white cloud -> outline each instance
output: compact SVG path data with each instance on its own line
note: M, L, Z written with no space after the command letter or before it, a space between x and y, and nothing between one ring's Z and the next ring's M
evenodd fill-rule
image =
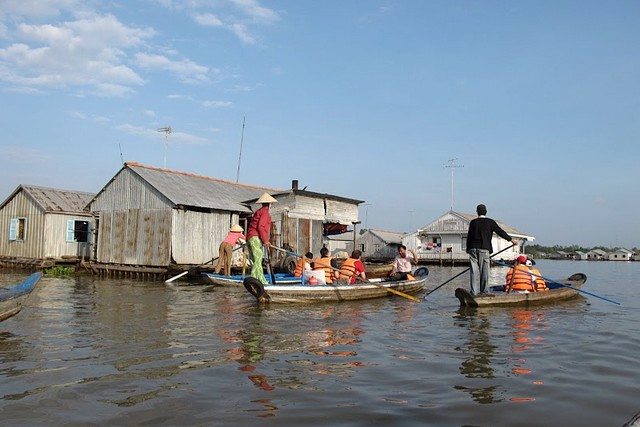
M273 10L266 7L260 5L258 1L254 0L231 0L231 2L238 7L248 16L252 19L257 22L266 23L272 23L280 19L279 15Z
M229 107L233 106L233 103L229 101L207 100L209 101L203 101L202 104L204 107L213 108L222 108Z
M245 43L250 44L256 44L257 40L249 31L246 25L241 23L234 23L229 26L229 28L239 39Z
M155 111L151 110L143 110L143 114L149 117L156 117L156 115Z
M201 82L206 82L210 81L209 74L210 70L208 67L200 65L192 61L184 59L176 61L169 58L163 55L155 54L139 53L135 55L135 61L140 67L153 70L154 69L168 71L177 75L182 81L190 83ZM219 70L212 70L217 73Z
M131 135L144 137L150 139L162 140L164 143L164 135L156 129L128 124L118 125L117 129L122 131ZM174 131L169 134L168 140L169 144L173 143L192 144L207 144L209 141L205 138L183 132L178 132Z
M219 27L224 25L222 21L215 15L211 13L205 13L203 14L198 14L194 15L194 20L199 24L204 26Z
M41 150L29 148L21 146L5 146L0 148L0 155L4 160L5 162L14 163L23 163L28 164L45 162L51 158L51 154Z
M79 0L59 0L53 1L31 0L0 0L0 15L7 15L18 16L28 18L47 18L57 16L64 11L73 10L79 10L83 7L83 3Z
M103 96L122 96L130 92L132 86L142 85L144 81L135 71L123 63L126 49L138 46L156 33L152 29L127 27L111 15L93 16L57 25L33 25L22 23L17 26L12 38L20 40L0 50L0 80L17 86L35 89L77 87L81 92L97 94Z

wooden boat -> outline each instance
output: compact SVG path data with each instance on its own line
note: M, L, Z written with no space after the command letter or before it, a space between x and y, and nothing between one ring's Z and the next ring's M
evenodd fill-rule
M202 273L203 277L205 277L210 284L221 286L243 286L243 280L249 276L237 275L232 275L228 276L214 273ZM301 279L290 274L276 273L275 278L277 284L290 285L301 283ZM265 276L267 280L271 281L270 275L266 274Z
M22 306L30 294L35 288L42 276L42 273L38 272L26 278L23 282L0 289L0 321L5 320L21 312Z
M375 279L368 282L350 285L342 283L319 285L265 285L257 288L250 285L256 285L254 280L245 281L245 287L260 302L295 303L332 302L352 300L359 300L384 297L391 294L388 288L408 294L414 294L422 290L428 277L424 276L413 280L394 281Z
M455 295L459 299L461 306L479 307L492 306L504 306L527 305L551 303L576 297L579 293L578 289L586 282L587 276L582 273L576 273L566 279L547 283L548 291L523 293L512 292L508 294L504 292L504 286L495 286L490 288L491 294L486 296L472 296L466 289L458 288L455 291ZM573 289L561 285L560 283L570 286L577 289Z

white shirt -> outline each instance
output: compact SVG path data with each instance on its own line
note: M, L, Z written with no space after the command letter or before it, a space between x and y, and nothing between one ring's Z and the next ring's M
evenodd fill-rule
M395 271L402 273L410 273L412 269L411 262L414 259L411 253L407 252L404 258L399 255L395 257L394 263Z

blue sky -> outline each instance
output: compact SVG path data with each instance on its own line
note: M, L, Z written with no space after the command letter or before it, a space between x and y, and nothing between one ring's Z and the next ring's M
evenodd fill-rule
M243 115L246 121L240 181L287 189L294 178L310 190L367 200L360 217L369 227L400 231L414 230L449 210L452 194L447 159L456 158L454 209L471 213L483 201L492 215L536 237L540 244L640 246L640 203L638 196L640 144L640 3L636 1L597 2L531 1L312 1L204 0L78 1L0 0L0 154L4 160L0 183L2 199L20 183L97 192L121 166L120 148L125 159L162 167L164 137L156 129L170 125L167 167L235 181Z

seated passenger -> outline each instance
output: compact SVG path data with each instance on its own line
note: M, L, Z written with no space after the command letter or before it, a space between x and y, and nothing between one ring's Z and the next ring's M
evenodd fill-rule
M306 271L310 271L312 270L311 266L311 262L313 258L313 254L311 252L307 252L302 259L302 256L298 261L296 267L294 271L294 277L301 277L304 269L305 272ZM303 265L303 261L304 263L304 268Z
M506 277L505 292L509 293L513 291L522 292L535 292L539 290L543 290L543 288L538 289L537 278L531 274L530 267L526 265L527 261L527 257L524 255L517 256L517 258L513 267L508 270ZM538 270L536 268L534 274L540 275ZM544 290L546 290L546 284L544 284L544 280L540 278L542 281L544 286Z
M329 256L329 251L326 247L322 247L320 251L320 257L315 259L313 262L313 270L324 270L325 276L325 283L332 284L334 279L338 279L338 272L337 265L336 261Z
M545 280L538 269L533 267L533 264L531 260L526 260L526 264L530 271L532 275L535 282L534 287L535 285L536 291L545 291L549 290L546 284Z
M362 254L360 250L354 250L351 255L351 257L346 259L342 264L340 268L339 275L340 279L346 281L350 284L355 284L357 279L362 281L366 281L366 277L364 265L360 258Z
M393 263L393 267L391 272L389 276L393 280L412 280L416 279L411 275L412 268L412 264L417 263L417 257L414 251L411 251L411 253L407 253L407 247L401 244L398 248L398 254L395 259Z

